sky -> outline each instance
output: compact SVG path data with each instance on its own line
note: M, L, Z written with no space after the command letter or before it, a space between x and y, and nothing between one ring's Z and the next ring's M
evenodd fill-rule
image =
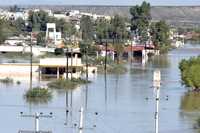
M131 5L142 4L140 3L144 0L0 0L0 5L12 5L16 4L17 5ZM146 0L146 1L151 3L151 5L169 6L195 6L199 5L200 7L200 0Z

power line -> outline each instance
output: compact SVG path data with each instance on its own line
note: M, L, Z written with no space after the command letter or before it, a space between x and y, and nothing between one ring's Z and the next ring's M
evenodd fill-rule
M51 113L48 115L44 115L41 111L41 113L36 112L35 114L28 115L30 114L25 114L22 112L20 112L22 118L23 117L34 118L35 122L35 130L34 131L30 130L19 130L19 133L53 133L50 131L43 131L39 129L39 118L52 118L52 113Z

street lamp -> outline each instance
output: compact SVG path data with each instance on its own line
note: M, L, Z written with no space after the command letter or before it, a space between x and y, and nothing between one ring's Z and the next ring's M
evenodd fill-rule
M27 28L26 30L28 34L29 32L30 36L30 88L28 89L32 89L32 56L33 58L32 49L32 26L31 26L27 23L25 24Z

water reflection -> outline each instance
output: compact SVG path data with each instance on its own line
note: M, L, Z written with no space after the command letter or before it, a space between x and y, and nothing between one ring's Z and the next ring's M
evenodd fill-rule
M78 123L79 119L79 113L80 105L87 109L84 114L85 118L84 120L86 127L91 127L95 118L91 114L91 112L98 112L99 114L96 121L97 127L95 131L97 133L141 133L154 133L154 109L155 101L153 98L153 89L149 87L152 85L152 73L155 68L160 68L162 76L162 80L165 81L162 85L161 91L160 116L160 132L165 133L169 132L172 133L196 133L192 128L196 119L191 119L191 116L187 116L185 112L180 115L180 113L186 105L191 96L185 96L181 98L182 95L186 95L184 92L188 90L181 85L180 82L166 82L169 81L180 80L180 74L178 68L178 64L182 58L186 58L200 54L200 51L188 52L187 49L182 50L182 49L172 51L166 56L152 58L152 61L148 62L144 69L142 68L141 63L133 62L130 66L129 73L121 75L112 75L108 74L104 75L98 75L93 79L91 84L81 86L73 90L53 90L53 99L48 104L35 106L25 102L22 96L27 89L28 84L23 83L17 86L15 84L11 86L0 86L0 105L15 105L13 106L0 106L0 116L4 121L0 128L2 132L14 132L18 131L19 127L24 127L29 130L33 128L31 124L32 120L26 119L21 120L17 117L20 111L28 112L30 106L31 112L52 112L55 114L53 120L43 120L46 122L41 122L41 129L47 129L51 128L53 133L78 132L77 129L68 128L74 123ZM84 133L94 133L94 131L88 130L84 130ZM164 99L162 98L168 95L170 99L167 97ZM195 101L200 101L200 99L196 99ZM144 99L148 97L148 101ZM14 106L16 105L24 105L22 106ZM11 124L13 128L9 128ZM42 80L41 84L45 82ZM70 111L68 113L66 108ZM196 118L198 116L192 115ZM3 115L5 114L11 114L9 115ZM180 103L182 107L180 108Z
M30 104L34 105L47 104L50 102L51 102L52 98L53 97L49 97L37 98L30 98L32 97L27 98L24 96L25 101Z
M66 94L65 98L66 102L65 100L66 108L66 120L65 125L69 124L68 123L68 115L69 111L68 102L69 101L68 98L68 91L66 91L66 93L64 94Z
M115 94L114 92L115 96L115 104L117 104L118 99L118 95L119 81L119 75L115 75L117 76L114 78L116 78L115 87Z
M170 62L168 58L168 55L164 54L166 55L155 56L151 58L150 59L149 61L153 68L169 68L170 66Z
M105 107L107 111L107 73L105 71L104 78L104 84L105 92L104 96L106 97L104 97L105 101Z
M188 92L182 97L181 102L181 109L187 112L195 112L200 111L200 93L198 92Z

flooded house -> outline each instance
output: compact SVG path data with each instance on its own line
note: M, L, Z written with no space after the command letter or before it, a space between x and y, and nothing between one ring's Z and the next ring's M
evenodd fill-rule
M41 77L53 77L62 78L66 78L66 74L68 74L68 77L71 78L77 78L81 76L81 73L83 69L83 66L81 58L82 56L80 52L67 52L65 56L66 57L54 58L48 58L40 59L39 68Z

